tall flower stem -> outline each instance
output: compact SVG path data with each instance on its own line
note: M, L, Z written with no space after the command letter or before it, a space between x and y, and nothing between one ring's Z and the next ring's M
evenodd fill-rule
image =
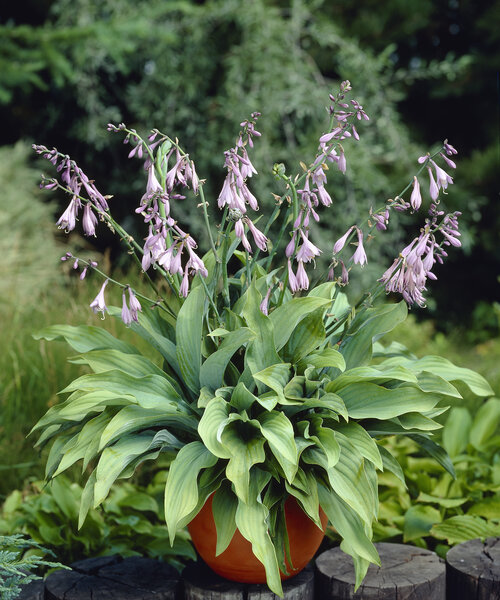
M228 281L227 266L227 257L229 246L229 233L233 222L229 221L226 227L224 234L224 238L222 252L221 262L223 282L223 293L225 305L228 309L230 306L230 298Z

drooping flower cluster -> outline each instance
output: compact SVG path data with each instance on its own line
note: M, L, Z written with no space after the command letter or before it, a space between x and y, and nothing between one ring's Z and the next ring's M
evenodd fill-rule
M220 209L229 208L230 219L234 222L235 235L242 241L243 246L247 252L251 253L252 249L245 232L245 224L252 236L256 246L264 252L267 248L267 238L253 223L247 214L247 205L255 211L259 210L258 202L248 187L247 180L257 173L248 155L246 145L253 149L253 138L262 136L255 128L256 123L261 113L255 112L251 114L251 119L239 123L243 129L240 133L235 146L226 151L224 165L228 171L217 201Z
M288 259L288 282L292 293L309 288L309 279L305 270L304 264L312 261L322 251L309 241L309 230L310 216L318 223L320 218L316 210L320 204L328 208L332 203L332 198L326 189L327 179L325 171L328 171L327 162L334 163L342 173L346 173L346 161L344 149L340 142L351 137L359 141L359 135L353 123L355 119L370 120L357 100L350 100L351 106L345 101L345 94L352 89L349 81L343 81L338 96L330 95L332 103L329 109L332 126L331 130L319 138L319 146L315 160L305 175L305 182L303 188L296 191L300 199L300 209L298 217L295 221L291 240L286 249L286 255ZM366 260L362 244L363 232L358 229L359 246L356 260L363 264ZM297 270L294 275L292 264L294 258L297 263Z

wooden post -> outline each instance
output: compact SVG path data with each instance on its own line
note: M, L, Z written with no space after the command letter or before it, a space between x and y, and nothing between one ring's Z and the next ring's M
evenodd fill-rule
M381 558L381 567L370 565L368 572L360 588L354 593L355 576L352 558L336 547L323 553L316 560L317 575L316 580L317 598L323 600L366 600L370 599L385 600L445 600L445 565L435 553L414 546L386 543L375 544ZM463 600L463 596L458 595L453 600Z
M184 570L182 574L184 581L184 600L277 600L280 598L272 592L263 584L245 584L233 582L216 575L202 562L191 562ZM304 570L294 577L283 582L284 600L314 600L314 572L312 566L308 565Z
M180 578L176 570L165 563L142 557L132 557L123 559L117 556L109 557L95 558L77 562L72 565L73 570L59 570L49 575L45 582L45 600L87 600L91 598L95 600L180 600Z
M451 600L457 599L464 600L500 600L500 537L495 538L488 538L484 543L478 539L468 541L458 545L449 550L446 558L447 566L447 597Z

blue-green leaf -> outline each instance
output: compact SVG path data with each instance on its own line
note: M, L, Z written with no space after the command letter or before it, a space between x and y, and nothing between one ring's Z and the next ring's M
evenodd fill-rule
M218 459L200 442L195 441L188 444L181 449L172 463L171 463L167 480L164 500L165 518L167 525L171 544L173 543L177 529L186 525L185 519L198 504L198 476L202 470L214 466Z
M81 353L99 349L105 349L112 348L128 354L138 354L138 350L133 346L116 338L107 331L101 328L92 326L87 326L53 325L39 331L33 335L34 339L59 340L64 339L72 348Z
M185 382L191 391L198 393L200 388L201 351L204 307L206 301L203 286L192 289L180 310L177 318L176 331L176 354L179 367Z

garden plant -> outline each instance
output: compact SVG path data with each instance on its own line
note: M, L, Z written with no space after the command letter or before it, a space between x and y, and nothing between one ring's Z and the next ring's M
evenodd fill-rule
M288 539L285 505L292 497L309 520L323 530L322 510L342 540L341 548L353 557L358 587L370 563L380 562L371 538L379 510L377 470L401 475L401 467L384 440L389 436L404 436L430 454L453 475L453 466L447 454L432 438L447 402L461 397L456 381L482 398L493 394L483 377L435 355L417 359L396 346L382 347L380 338L407 318L408 305L424 306L427 281L435 279L434 266L446 260L449 249L460 246L459 212L447 212L440 203L453 181L447 171L455 168L456 149L446 141L433 151L415 159L416 171L392 198L372 208L364 221L353 225L326 250L314 244L315 226L324 210L343 210L336 205L327 181L330 168L346 172L348 144L359 143L368 114L350 94L352 85L344 80L337 94L330 95L329 122L320 137L317 150L296 175L287 173L284 164L274 164L273 173L284 187L270 215L259 215L259 202L248 186L256 171L249 154L259 141L258 111L242 122L235 145L224 153L227 175L217 201L222 216L216 227L211 224L203 185L193 161L177 139L154 129L146 137L122 124L108 124L108 131L123 136L131 158L142 162L148 183L135 212L144 222L145 240L138 242L114 219L110 208L115 202L69 156L44 146L33 147L57 168L58 178L43 177L42 187L67 191L71 201L56 224L69 233L79 220L87 237L103 226L116 233L137 265L150 292L113 279L94 262L68 252L61 260L70 261L83 280L89 273L103 280L91 307L96 314L116 316L160 353L162 369L128 343L97 327L58 325L37 332L38 339L65 339L79 355L72 360L89 366L93 373L79 377L63 390L70 397L51 408L34 427L40 448L51 443L45 474L50 481L81 460L86 481L80 500L79 521L82 526L89 511L103 504L117 479L130 477L142 462L156 460L163 451L173 453L164 493L164 514L172 544L178 531L191 523L210 497L217 535L216 555L222 555L238 530L262 564L269 588L281 596L281 577L296 572ZM390 227L393 210L423 212L422 227L406 247L394 250L394 261L358 301L350 302L344 290L354 270L367 264L367 248ZM206 225L206 252L202 255L195 240L175 218L178 208L189 201L197 204ZM113 285L122 291L122 308L107 305L105 295ZM316 276L315 260L321 253L330 253L329 268ZM392 293L390 302L383 302L384 293Z

